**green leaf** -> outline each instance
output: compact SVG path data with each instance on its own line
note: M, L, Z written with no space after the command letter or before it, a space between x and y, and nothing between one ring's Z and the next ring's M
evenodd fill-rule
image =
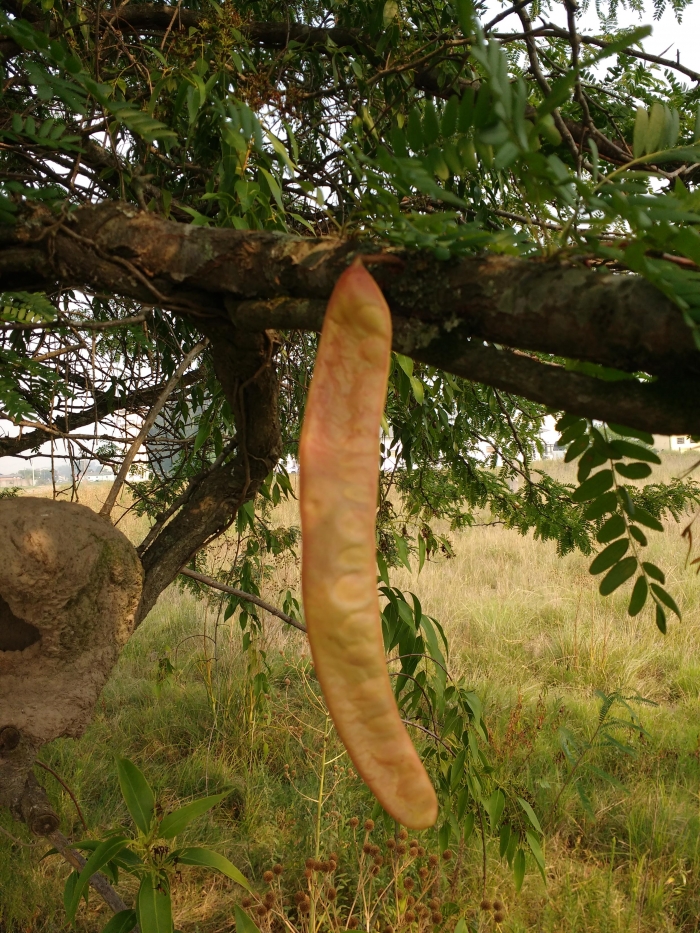
M665 113L663 105L656 101L652 106L649 119L645 143L645 153L651 153L656 152L660 147L665 121Z
M626 525L624 519L621 514L617 513L609 518L604 524L596 536L599 543L605 544L616 539L626 532Z
M426 146L431 146L436 142L440 134L440 127L436 109L434 103L428 99L424 105L423 128L423 139Z
M588 435L584 434L573 441L569 446L565 455L565 462L571 462L581 455L588 447L590 443L590 439Z
M447 102L443 111L441 123L441 134L444 139L448 139L454 135L456 131L459 109L459 99L457 95L453 95Z
M118 836L107 838L98 845L89 857L75 882L70 899L66 906L66 912L69 923L74 920L82 892L87 886L91 877L104 866L123 849L127 846L130 840L124 837Z
M655 565L649 562L642 562L642 567L646 574L653 579L658 581L662 584L665 584L665 576L662 570Z
M155 799L152 791L142 772L128 758L117 759L118 778L122 794L130 814L139 830L144 834L148 833L152 822L155 803Z
M648 477L652 471L650 466L646 463L641 463L637 462L628 464L618 463L615 464L615 470L627 479L638 480Z
M629 525L629 531L631 535L641 546L645 547L649 544L646 536L638 527L634 525Z
M526 831L526 838L530 848L543 878L546 882L544 855L539 841L533 833L529 831Z
M593 501L585 510L582 517L587 520L596 520L600 518L608 512L615 512L618 506L618 500L614 490L604 494Z
M562 447L567 446L573 441L580 437L585 433L588 426L588 423L586 419L576 419L574 422L569 424L559 437L558 444Z
M635 583L632 593L628 609L628 614L633 617L637 615L643 608L646 602L648 594L648 587L646 579L643 575L640 575Z
M629 547L629 541L625 538L616 541L609 545L601 552L596 557L592 562L589 568L589 572L593 575L601 573L616 564L624 555Z
M661 464L661 459L654 451L636 444L631 443L628 441L616 439L609 442L609 445L616 454L621 457L633 458L637 460L645 461L656 464Z
M649 120L646 108L642 107L637 107L633 136L633 154L635 158L642 156L645 151Z
M585 480L572 494L572 500L576 502L582 502L591 500L596 498L611 488L613 484L613 472L609 469L604 469Z
M249 883L242 873L226 858L218 853L206 848L192 847L178 850L170 855L168 860L188 865L193 865L212 868L220 872L246 889L251 890Z
M131 933L138 921L136 911L131 909L120 911L113 916L102 930L102 933Z
M246 912L236 904L234 908L235 927L236 933L260 933L259 928Z
M513 868L515 889L516 893L520 892L524 880L526 864L526 859L524 850L520 846L516 853L513 862Z
M485 803L488 814L492 832L494 832L499 822L505 807L505 797L503 793L500 789L496 789L491 795Z
M511 829L509 825L504 823L501 827L499 837L499 857L503 858L507 851L510 840L511 833Z
M141 933L172 933L173 929L172 908L170 895L156 885L156 879L149 874L141 881L136 902L136 910Z
M638 564L637 558L633 556L629 556L618 563L611 569L600 584L599 591L603 596L609 595L632 576L636 572Z
M681 614L674 599L670 595L667 591L662 588L658 583L651 583L650 586L653 594L670 609L681 620Z
M660 632L665 635L667 632L666 620L666 616L664 611L661 606L657 602L656 607L655 620L656 624Z
M663 525L658 519L646 510L639 506L635 506L634 517L635 521L647 527L657 531L663 531Z
M472 35L474 28L474 24L475 14L473 0L454 0L457 12L458 21L464 37L467 38Z
M614 423L609 423L608 426L614 433L623 437L630 437L635 438L650 446L654 444L654 440L652 435L642 430L634 428L629 428L625 426Z
M226 792L211 796L197 800L180 808L164 817L159 828L159 837L165 839L171 839L180 834L191 821L202 815L222 801L231 792Z
M527 801L520 797L517 797L518 801L525 812L534 828L541 834L543 832L538 819L532 807Z

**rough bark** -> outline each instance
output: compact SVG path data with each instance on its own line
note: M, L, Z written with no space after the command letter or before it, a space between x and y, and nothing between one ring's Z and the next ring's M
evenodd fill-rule
M543 403L661 433L700 433L698 382L700 355L678 309L649 283L634 275L611 275L566 262L533 262L494 254L440 263L427 253L389 251L367 259L390 304L395 323L395 348L422 361L487 384L505 387L503 369L508 364L508 390ZM367 243L326 238L299 238L276 233L205 228L179 224L121 203L79 208L62 227L38 211L25 217L14 227L0 230L0 287L10 289L81 287L156 303L179 314L192 315L212 340L218 355L234 353L244 331L258 334L271 327L317 329L334 283L353 255L378 248ZM485 343L599 364L631 373L642 371L659 378L653 387L600 380L532 359L529 364L486 351Z

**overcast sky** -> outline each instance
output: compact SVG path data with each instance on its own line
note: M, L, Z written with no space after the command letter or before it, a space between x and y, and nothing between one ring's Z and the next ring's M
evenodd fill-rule
M700 0L696 0L684 11L680 25L669 5L659 21L653 21L653 3L647 2L644 13L640 15L620 7L618 11L618 23L620 27L651 25L653 29L652 35L644 42L645 49L650 53L674 59L679 51L681 63L694 70L700 71ZM594 34L600 30L594 2L591 0L589 8L580 21L580 31ZM12 473L29 465L26 461L18 458L6 457L0 459L0 474ZM564 26L566 21L563 4L557 3L543 18ZM501 27L504 31L519 27L519 21L513 16L504 21ZM34 457L35 468L50 467L50 460L46 457ZM502 9L501 4L492 2L488 5L494 15ZM607 9L607 2L603 0L603 9Z

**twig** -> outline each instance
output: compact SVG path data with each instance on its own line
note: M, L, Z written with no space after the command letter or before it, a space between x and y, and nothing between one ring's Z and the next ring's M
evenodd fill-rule
M129 909L103 874L97 872L90 877L89 885L101 896L114 913ZM46 837L69 864L78 872L82 871L86 863L86 859L70 847L70 841L59 831L55 831ZM138 933L139 927L134 926L132 933Z
M70 788L56 772L50 767L41 761L37 760L34 763L39 766L51 774L61 785L68 794L73 802L85 832L89 832L87 824L77 800L74 794Z
M123 460L121 467L99 514L105 517L109 517L135 457L153 425L158 415L191 363L207 345L209 341L206 337L204 340L197 343L184 358L168 382L146 417L140 431Z
M191 570L183 568L178 572L181 574L213 588L237 597L256 605L302 632L306 633L306 626L259 597L239 589L222 584L213 578Z

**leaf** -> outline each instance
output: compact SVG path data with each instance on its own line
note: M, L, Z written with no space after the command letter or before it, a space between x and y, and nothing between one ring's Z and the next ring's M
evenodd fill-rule
M665 584L665 576L662 570L650 562L642 562L642 567L646 574L653 579L658 581L662 584Z
M141 933L172 933L173 927L171 898L167 892L156 886L156 879L149 874L141 881L136 902L136 910Z
M599 543L605 544L621 536L626 530L626 525L623 516L617 512L609 518L604 524L598 533L596 537Z
M657 151L660 147L665 121L665 113L663 105L656 101L652 106L650 114L645 143L645 153L652 153Z
M634 520L643 525L657 531L663 531L663 525L658 519L646 510L639 506L635 506L634 515Z
M206 848L196 847L191 847L178 850L169 856L169 860L188 865L193 865L215 869L240 885L250 892L251 889L249 883L243 874L226 858L218 853Z
M463 36L466 38L472 35L474 28L474 24L475 14L473 0L455 0L455 4L459 23Z
M670 595L670 594L659 585L655 583L649 584L654 595L670 609L681 620L681 614L674 599Z
M102 930L102 933L131 933L138 921L136 911L131 909L120 911L113 916Z
M236 933L260 933L259 928L246 912L239 906L235 903L234 908L235 927Z
M603 551L598 554L589 567L589 571L593 576L601 573L616 564L624 555L629 547L629 541L625 538L616 541L606 547Z
M104 866L116 855L127 846L130 840L124 837L119 836L106 838L100 843L89 857L76 880L69 900L65 907L69 923L74 920L82 892L87 886L91 877Z
M499 838L499 854L500 858L504 857L507 851L511 835L511 829L509 825L504 823L501 827Z
M533 833L529 831L526 831L526 838L529 846L532 852L544 881L546 881L544 855L539 841Z
M117 759L118 778L122 794L130 814L138 828L144 835L148 833L151 825L155 804L155 799L153 793L142 772L128 758Z
M638 562L636 557L631 556L622 560L612 568L600 584L599 591L603 596L609 595L632 576L637 571Z
M496 789L491 795L485 803L488 814L492 832L494 832L499 822L505 807L505 797L503 793L500 789Z
M642 156L646 150L645 149L649 123L647 110L643 107L638 107L637 109L633 137L633 154L635 158Z
M629 525L629 531L630 535L642 546L645 547L649 544L646 536L641 530L641 529L634 525Z
M596 498L611 488L613 484L613 472L609 469L604 469L585 480L572 494L572 500L576 502L582 502L591 500Z
M656 607L656 612L655 616L656 624L661 633L665 635L667 632L666 620L666 616L664 611L661 606L657 602Z
M617 424L609 423L609 427L614 433L623 437L631 437L640 440L644 443L650 445L654 445L654 440L652 435L642 430L634 428L630 428Z
M648 477L652 471L650 466L646 463L641 463L637 462L628 464L618 463L615 464L615 470L626 478L634 480L642 479Z
M628 441L616 439L609 442L609 447L620 457L634 458L656 464L661 464L661 459L654 451Z
M164 817L159 828L159 837L165 839L171 839L180 834L191 821L202 815L222 801L231 792L225 792L220 794L206 797L186 805Z
M538 819L532 807L527 801L520 797L517 797L518 801L525 812L534 828L540 833L543 832Z
M580 456L588 447L590 443L590 438L585 433L572 442L568 448L564 460L568 463Z
M399 8L397 0L386 0L383 9L383 25L385 29L389 27L397 16L399 12Z
M516 893L520 892L524 880L526 864L526 859L524 850L520 846L516 853L513 862L513 868L515 888Z
M635 583L632 593L628 609L628 614L632 617L636 616L643 608L646 602L648 594L648 585L645 577L641 574Z
M583 514L583 518L587 520L596 520L600 518L605 514L609 512L615 512L618 506L618 500L614 490L603 494L588 505Z

